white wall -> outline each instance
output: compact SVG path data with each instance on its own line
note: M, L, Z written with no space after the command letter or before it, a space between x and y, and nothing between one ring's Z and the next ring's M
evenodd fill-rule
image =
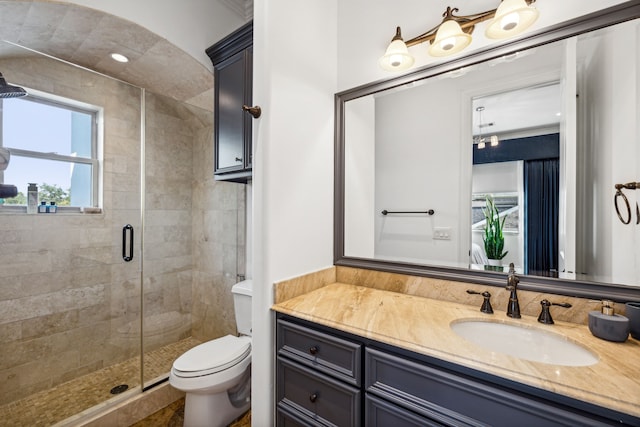
M262 107L263 115L254 122L254 275L253 314L252 423L257 426L273 425L274 379L273 314L270 310L274 282L329 267L333 264L333 98L337 85L337 0L266 0L255 4L254 35L254 103Z

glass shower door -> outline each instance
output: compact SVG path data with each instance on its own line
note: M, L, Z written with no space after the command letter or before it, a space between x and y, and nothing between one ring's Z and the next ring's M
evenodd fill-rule
M194 172L194 147L197 141L205 139L210 143L209 134L202 132L202 127L214 119L210 112L202 112L175 99L145 91L145 162L144 197L143 312L143 381L146 388L166 380L174 360L189 349L201 342L192 337L192 292L194 253L192 225L193 219Z
M0 44L0 70L10 83L23 86L32 98L19 101L36 103L45 109L54 106L65 114L49 116L49 122L42 116L11 116L8 103L3 105L3 130L0 144L10 152L9 164L0 175L0 183L17 186L17 197L3 199L0 208L0 377L0 425L50 425L111 399L135 393L141 384L141 254L140 250L141 222L141 89L13 45ZM27 214L26 197L29 182L38 185L40 201L46 203L42 213ZM91 137L93 146L78 148L77 141L85 137ZM93 111L93 119L87 120L76 115L81 110ZM52 208L54 200L58 206L55 214Z

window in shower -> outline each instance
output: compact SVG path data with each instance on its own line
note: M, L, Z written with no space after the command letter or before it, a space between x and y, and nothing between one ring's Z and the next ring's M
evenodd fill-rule
M0 183L17 186L18 194L15 198L1 200L4 209L25 206L28 183L37 183L40 202L55 202L60 210L76 210L82 207L98 207L99 191L98 122L101 110L100 108L55 96L29 91L29 95L22 98L13 98L0 100L1 129L0 136L0 146L9 150L10 154L9 166L0 175Z

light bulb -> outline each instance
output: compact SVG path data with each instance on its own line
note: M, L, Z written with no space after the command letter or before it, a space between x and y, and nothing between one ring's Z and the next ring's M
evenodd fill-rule
M444 51L448 51L454 48L456 43L456 41L455 37L450 37L445 39L440 42L440 48Z
M503 17L500 21L501 28L505 31L509 31L513 29L518 25L520 21L520 17L518 13L514 12L515 13L510 13Z
M394 54L389 57L389 62L392 67L398 67L402 64L403 60L403 56L400 54Z

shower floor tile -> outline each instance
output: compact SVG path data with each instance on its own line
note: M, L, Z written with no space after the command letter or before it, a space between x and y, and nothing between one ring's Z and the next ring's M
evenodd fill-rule
M69 417L116 397L109 392L112 388L121 384L127 384L129 389L140 386L140 361L138 357L130 360L105 368L59 385L48 390L42 391L22 399L0 406L0 427L37 427L50 426ZM145 378L151 380L167 374L170 370L174 360L183 353L202 342L192 338L188 338L144 354L145 366Z

